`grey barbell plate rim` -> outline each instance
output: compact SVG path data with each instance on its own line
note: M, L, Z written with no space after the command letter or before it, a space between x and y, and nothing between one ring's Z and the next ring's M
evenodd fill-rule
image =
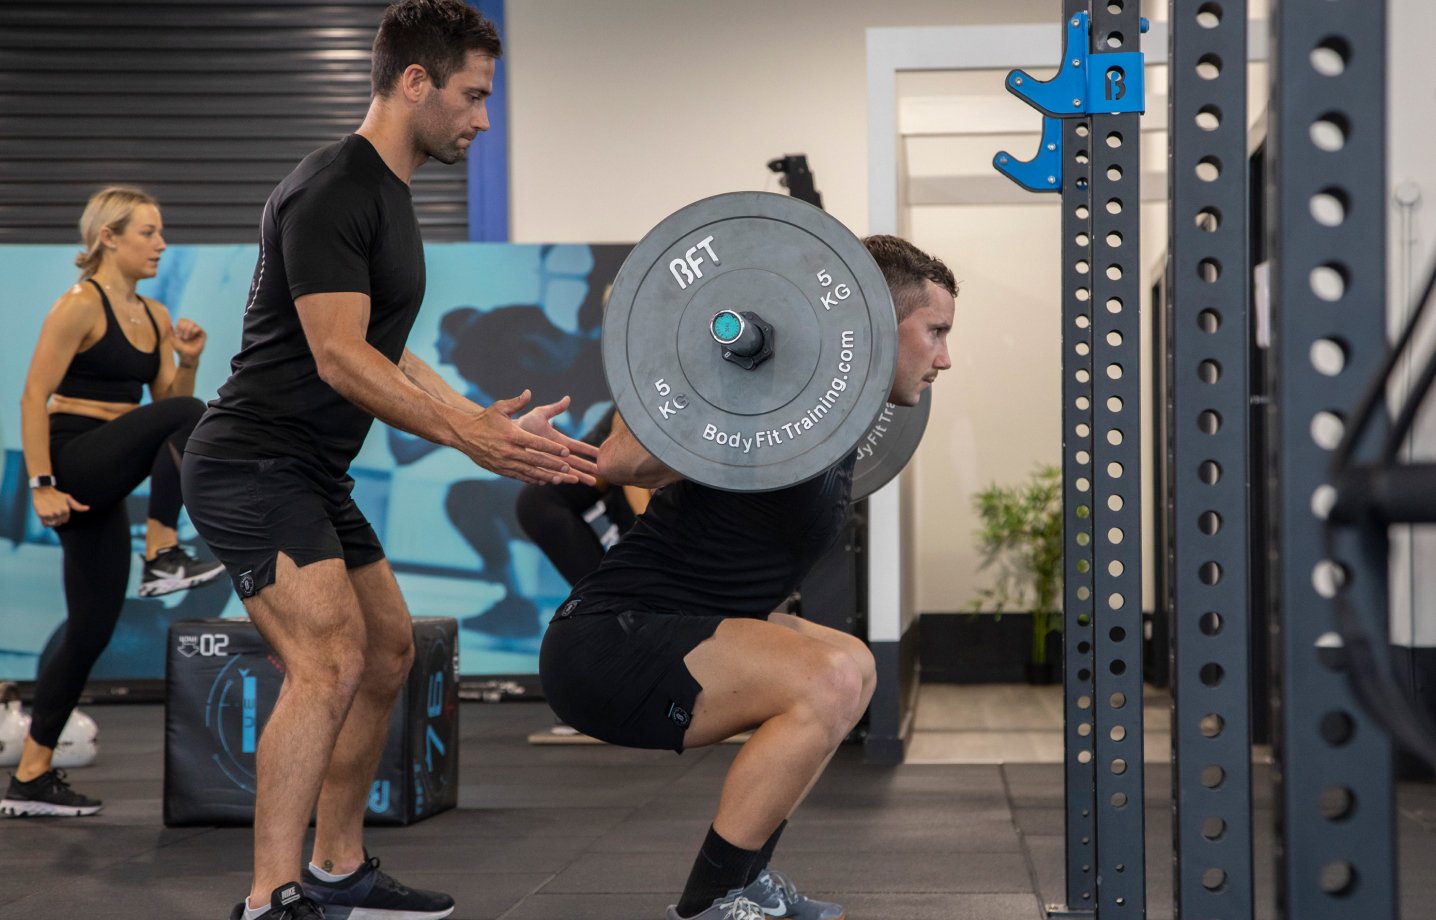
M828 213L785 195L738 191L690 204L664 219L637 244L617 274L604 320L602 350L606 376L619 412L645 449L685 478L732 491L771 491L809 479L843 460L865 436L886 402L896 366L896 323L889 290L877 266L859 239ZM750 310L774 326L774 355L750 371L723 359L709 324L721 309Z
M922 439L931 412L931 388L924 390L917 406L909 407L886 404L859 445L852 486L852 500L856 501L871 495L898 475L911 459Z

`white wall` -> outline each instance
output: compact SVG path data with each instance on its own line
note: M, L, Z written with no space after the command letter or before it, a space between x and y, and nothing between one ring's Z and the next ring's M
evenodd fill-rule
M1390 62L1388 82L1388 180L1394 194L1388 199L1389 281L1389 313L1393 332L1403 324L1408 311L1409 287L1419 287L1436 254L1436 157L1436 88L1429 76L1430 36L1436 33L1436 5L1427 0L1390 0L1388 29ZM1403 645L1436 646L1436 538L1436 527L1416 528L1413 544L1411 528L1393 528L1393 559L1391 589L1392 640ZM1436 412L1428 408L1418 419L1414 455L1428 461L1436 457ZM1418 194L1420 200L1409 211L1397 205L1396 190ZM1424 336L1426 348L1431 347L1433 336ZM1417 564L1410 565L1413 551Z
M886 0L732 0L718 5L681 0L509 0L506 11L510 111L512 239L517 242L632 242L665 215L700 197L740 189L780 190L764 163L784 153L806 152L827 209L860 235L867 223L865 31L868 27L1025 22L1058 22L1061 7L1055 0Z

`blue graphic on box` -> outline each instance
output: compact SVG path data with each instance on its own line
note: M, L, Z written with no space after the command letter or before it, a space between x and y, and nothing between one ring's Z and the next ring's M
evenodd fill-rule
M412 611L458 619L466 674L536 674L536 653L549 612L569 591L565 582L518 528L513 505L520 484L491 475L462 456L376 423L352 468L356 500L377 531ZM574 402L557 425L575 437L588 429L610 406L599 351L602 294L630 247L616 246L457 243L426 246L427 294L407 347L437 370L456 390L484 404L531 388L538 404L569 394ZM0 576L8 598L0 613L0 679L32 680L43 653L56 642L64 617L60 550L53 532L41 526L31 509L23 461L18 408L27 365L48 307L74 281L73 246L0 246L0 276L7 278L7 335L0 338ZM209 400L228 374L228 360L239 348L241 318L257 251L253 245L174 245L166 252L157 277L140 284L140 294L162 300L175 317L190 317L207 329L209 341L197 375L196 395ZM166 631L176 620L243 616L243 607L225 579L201 589L153 598L136 597L147 485L129 499L135 556L130 593L111 644L92 672L93 679L162 678ZM182 514L180 540L207 552Z

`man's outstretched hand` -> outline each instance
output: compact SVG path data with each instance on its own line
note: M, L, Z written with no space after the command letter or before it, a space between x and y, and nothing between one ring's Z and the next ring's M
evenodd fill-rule
M597 448L562 434L553 427L552 418L565 411L569 403L568 396L553 404L538 407L515 419L531 400L531 392L526 390L517 397L497 401L481 412L463 417L455 426L456 446L479 465L500 475L534 484L582 483L595 484Z

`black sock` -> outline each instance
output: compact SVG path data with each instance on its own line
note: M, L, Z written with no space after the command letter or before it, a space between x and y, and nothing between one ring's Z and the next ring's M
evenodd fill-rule
M691 917L704 911L717 899L736 889L744 888L751 873L755 875L757 870L751 868L760 857L760 851L744 850L723 839L711 826L698 855L676 910L681 917Z
M785 819L774 831L760 849L758 859L754 862L746 882L751 883L762 871L768 867L779 840L788 823Z

